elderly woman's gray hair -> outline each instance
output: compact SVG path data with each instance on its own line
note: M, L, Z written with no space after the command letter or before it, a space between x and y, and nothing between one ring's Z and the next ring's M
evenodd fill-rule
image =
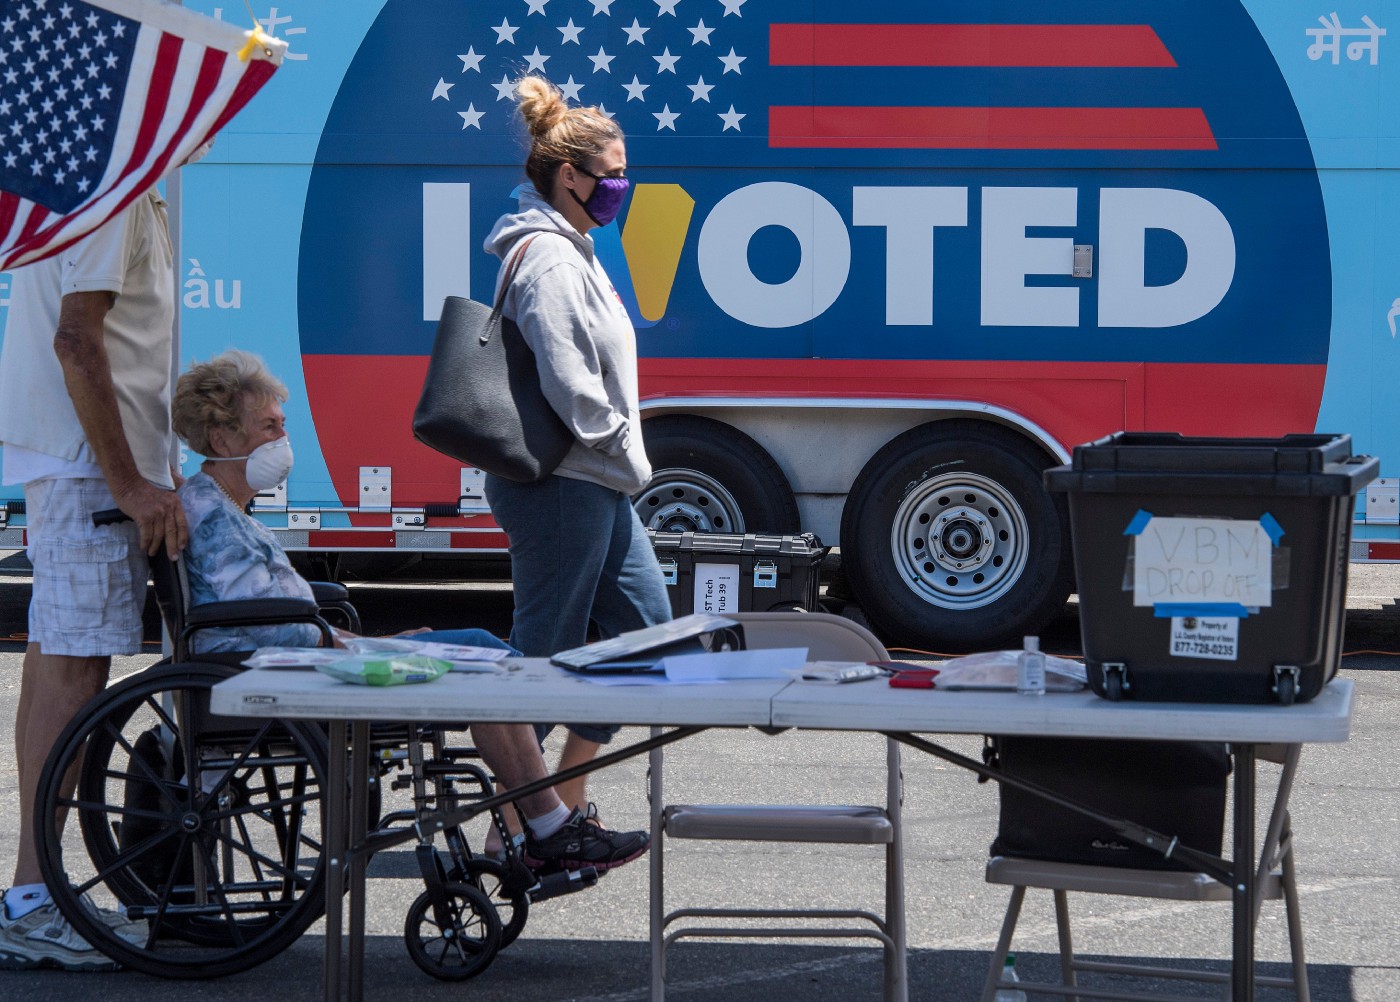
M206 362L193 364L177 381L172 408L173 430L193 451L206 456L211 454L210 433L218 427L235 433L241 430L243 414L248 409L257 410L273 399L280 403L285 402L289 395L286 386L270 372L258 356L237 349L227 351Z

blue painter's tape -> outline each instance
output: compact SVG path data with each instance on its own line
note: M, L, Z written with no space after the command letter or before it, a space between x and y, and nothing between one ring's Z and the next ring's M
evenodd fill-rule
M1285 533L1282 527L1271 514L1266 512L1259 519L1261 526L1266 532L1270 536L1273 546L1277 548L1280 540Z
M1124 531L1123 535L1134 536L1140 534L1153 517L1152 513L1139 509Z
M1154 618L1197 617L1195 618L1247 618L1250 614L1249 608L1237 603L1155 603L1154 608Z

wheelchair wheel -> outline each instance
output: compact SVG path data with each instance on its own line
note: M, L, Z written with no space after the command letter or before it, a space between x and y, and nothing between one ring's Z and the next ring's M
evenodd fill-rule
M473 885L447 882L443 887L446 915L436 915L428 890L419 895L410 908L406 919L404 935L409 955L418 967L433 977L447 981L461 981L476 976L490 965L500 947L501 922L490 900Z
M294 722L245 720L209 714L209 689L237 672L220 664L159 665L110 687L86 706L63 732L41 774L36 829L44 878L62 912L86 940L127 967L163 978L211 978L246 970L284 950L321 914L323 903L322 801L326 768L326 740L315 727ZM137 943L122 937L85 905L84 899L102 909L121 909L135 923L145 922L145 938ZM64 793L62 778L76 767L78 779L74 795ZM60 833L56 813L66 810L69 824Z
M465 865L465 881L480 890L490 901L498 914L502 928L499 948L504 949L514 942L522 931L528 918L529 903L528 887L533 884L533 875L526 876L523 887L515 886L523 882L518 878L513 880L509 877L507 865L491 859L477 857L467 861Z

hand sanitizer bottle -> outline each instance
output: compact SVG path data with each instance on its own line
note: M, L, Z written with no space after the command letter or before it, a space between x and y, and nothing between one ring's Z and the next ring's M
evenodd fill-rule
M1044 694L1046 685L1045 672L1045 655L1040 650L1038 637L1034 636L1023 637L1023 649L1018 656L1018 674L1017 689L1018 693L1039 695Z
M1019 988L1003 987L998 989L994 997L996 1002L1027 1002L1027 994ZM1003 982L1020 983L1015 966L1016 960L1015 954L1009 954L1005 961L1001 980Z

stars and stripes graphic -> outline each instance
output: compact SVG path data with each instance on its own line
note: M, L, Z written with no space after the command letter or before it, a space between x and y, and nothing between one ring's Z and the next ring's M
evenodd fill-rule
M279 66L285 44L157 0L0 0L0 270L7 270L57 253L106 221L167 174L243 107Z
M934 100L916 105L898 103L907 91L888 86L874 70L901 72L1053 71L1172 72L1178 67L1166 43L1149 24L887 23L811 23L794 21L749 0L501 0L481 7L450 61L445 57L423 76L420 93L441 110L443 125L464 132L510 132L514 81L527 72L541 73L557 84L571 102L602 107L630 135L761 136L770 148L1028 150L1216 150L1217 141L1203 108L1116 103L1110 86L1100 106L937 102L941 77L926 77L916 91Z

